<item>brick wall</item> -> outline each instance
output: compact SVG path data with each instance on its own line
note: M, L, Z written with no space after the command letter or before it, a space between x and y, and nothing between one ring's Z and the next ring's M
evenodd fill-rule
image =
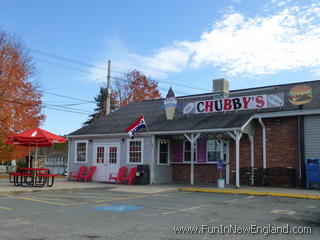
M194 182L197 183L215 183L219 177L219 173L216 170L216 164L195 164L194 167ZM179 183L190 183L190 164L173 164L172 169L173 181ZM225 177L225 172L224 170L222 176Z
M296 169L296 182L299 183L299 159L298 136L298 122L297 117L286 117L282 118L274 118L262 119L266 127L267 147L267 168L282 167L291 167ZM194 172L195 176L195 183L215 183L218 176L216 169L216 165L208 164L195 164ZM254 143L255 167L262 168L262 129L258 121L254 119L255 130ZM173 181L177 182L190 183L190 164L175 164L172 171L173 177ZM250 143L247 135L243 134L240 144L240 168L250 167ZM234 140L230 140L230 183L234 185L235 155L235 145ZM282 179L270 178L268 182L271 185L276 185L277 181L281 181Z

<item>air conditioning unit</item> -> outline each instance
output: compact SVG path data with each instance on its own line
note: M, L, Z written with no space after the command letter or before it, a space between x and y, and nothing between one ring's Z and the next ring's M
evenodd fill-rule
M229 81L227 79L221 78L222 79L217 79L213 80L213 93L229 93Z

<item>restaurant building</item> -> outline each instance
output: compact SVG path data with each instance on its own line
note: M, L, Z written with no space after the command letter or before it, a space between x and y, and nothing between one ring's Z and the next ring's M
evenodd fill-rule
M236 90L229 91L229 82L224 79L213 80L213 91L209 93L175 97L171 87L166 98L132 103L87 126L81 128L68 136L69 140L68 167L70 171L76 171L82 165L97 165L97 170L92 180L99 181L108 181L109 173L116 173L120 166L134 167L142 164L151 173L148 177L150 184L156 184L172 182L179 183L201 184L216 183L219 176L217 169L217 159L223 159L223 169L222 176L227 184L232 184L238 187L242 185L304 186L305 176L305 162L307 158L320 158L320 81L313 81ZM140 116L144 117L147 128L138 130L132 140L125 130L135 122Z

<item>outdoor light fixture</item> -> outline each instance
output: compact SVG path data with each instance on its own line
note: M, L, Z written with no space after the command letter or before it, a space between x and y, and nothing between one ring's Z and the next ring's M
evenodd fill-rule
M91 143L94 141L91 139L88 141Z
M125 139L123 137L121 140L121 143L124 143L125 141Z

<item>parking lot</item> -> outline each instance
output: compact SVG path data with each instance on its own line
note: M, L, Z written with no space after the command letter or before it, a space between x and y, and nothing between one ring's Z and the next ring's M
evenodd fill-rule
M263 233L257 234L212 234L211 227L235 225L245 227L253 225L263 227L272 226L283 227L287 226L291 229L295 227L309 227L313 230L311 234L269 234L268 239L319 239L320 233L320 200L312 200L251 196L227 194L200 193L173 191L155 194L148 194L121 192L112 191L112 188L98 188L82 190L63 190L48 192L34 192L17 194L7 193L0 194L0 207L1 221L0 225L1 239L24 239L28 240L53 239L267 239ZM186 233L178 233L178 231L185 230L189 231L191 226L197 231Z

